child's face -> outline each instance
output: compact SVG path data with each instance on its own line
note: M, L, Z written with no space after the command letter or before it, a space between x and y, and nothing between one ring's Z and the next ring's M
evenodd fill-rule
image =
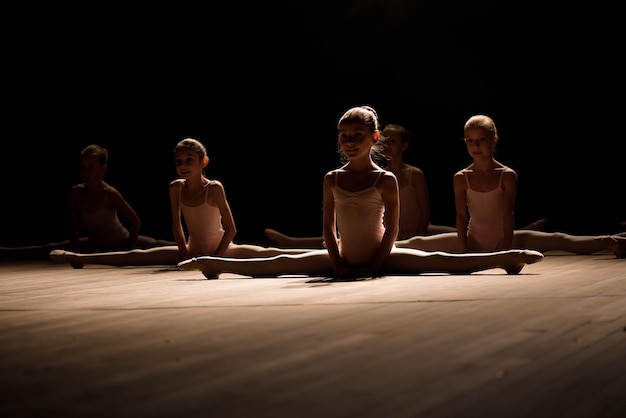
M202 171L205 165L201 160L197 152L189 148L183 148L175 152L175 165L178 175L184 178L192 177L196 175L202 175Z
M383 131L384 140L382 141L383 147L383 151L386 157L390 159L396 159L401 160L404 152L408 146L408 142L403 142L401 134L394 130L391 129Z
M89 155L81 156L80 163L80 176L83 182L87 183L95 181L100 181L104 175L107 166L102 164L98 161L98 157Z
M350 159L365 153L369 153L372 146L377 140L375 134L371 132L365 123L358 121L344 121L339 125L338 139L340 147L343 153Z
M471 156L485 155L492 155L495 145L497 141L497 137L493 133L486 129L481 127L470 127L465 129L465 136L464 140L468 151Z

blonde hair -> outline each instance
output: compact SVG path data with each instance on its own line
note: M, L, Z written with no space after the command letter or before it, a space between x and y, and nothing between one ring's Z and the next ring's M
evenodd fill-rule
M482 114L478 114L472 116L465 122L464 129L476 127L482 128L490 132L495 136L497 135L497 131L495 123L492 118L486 115Z

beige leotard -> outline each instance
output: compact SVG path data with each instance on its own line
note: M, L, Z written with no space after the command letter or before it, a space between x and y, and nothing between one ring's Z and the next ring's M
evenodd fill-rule
M207 202L207 196L210 182L206 189L205 197L202 203L196 206L187 206L182 203L180 196L182 192L182 184L179 190L179 201L183 216L188 232L188 245L190 253L194 256L205 255L214 255L222 239L224 232L223 226L221 222L221 215L219 209Z
M337 180L339 173L335 173L335 185L333 192L339 237L339 247L340 255L350 264L356 266L371 261L375 252L382 240L385 230L383 222L384 212L384 203L381 195L376 186L383 174L382 170L372 185L364 189L353 192L344 189L337 185Z
M466 191L468 209L470 217L468 228L468 243L470 251L493 251L501 249L503 237L503 205L504 191L502 188L502 181L505 170L503 168L498 185L495 189L485 192L481 192L471 189L468 177L466 171L463 171L467 186Z
M109 209L105 203L109 195L109 190L105 189L105 193L100 207L94 211L88 211L82 208L78 208L82 220L87 230L89 242L91 246L98 250L116 250L124 248L130 235L128 229L121 223L116 209Z

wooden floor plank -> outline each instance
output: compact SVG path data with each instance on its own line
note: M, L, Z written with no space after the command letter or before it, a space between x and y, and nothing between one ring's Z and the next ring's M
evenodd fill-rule
M126 268L93 266L77 269L47 262L0 262L0 417L110 417L212 416L227 417L448 417L452 416L623 417L626 413L625 381L626 371L626 261L609 255L576 256L555 254L511 277L496 269L470 275L437 274L390 277L358 282L315 282L305 277L251 279L235 275L224 275L218 280L206 281L201 274L156 266Z

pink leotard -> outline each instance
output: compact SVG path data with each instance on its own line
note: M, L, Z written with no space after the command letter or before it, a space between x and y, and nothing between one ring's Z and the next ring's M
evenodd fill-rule
M506 168L502 170L498 185L495 189L489 191L483 192L476 191L471 189L466 170L464 174L467 186L466 191L468 209L470 217L468 228L468 244L470 251L494 251L501 248L503 237L503 216L502 218L504 191L502 188L502 181Z
M80 216L87 230L89 242L93 246L99 250L114 250L121 249L126 245L130 234L127 228L121 223L116 209L109 209L105 204L110 191L105 189L105 193L102 202L101 207L94 211L90 212L79 207Z
M194 256L215 254L224 233L220 212L218 208L208 203L206 194L203 202L197 206L187 206L182 203L180 196L183 186L181 185L179 192L179 201L180 205L188 232L188 245L190 253ZM207 193L211 183L205 188Z
M381 171L374 184L364 189L353 192L344 189L337 185L337 179L340 173L335 173L335 185L333 192L339 237L339 247L340 255L351 265L359 265L371 261L375 252L382 240L385 230L383 222L384 212L384 203L381 195L376 186L383 172Z

